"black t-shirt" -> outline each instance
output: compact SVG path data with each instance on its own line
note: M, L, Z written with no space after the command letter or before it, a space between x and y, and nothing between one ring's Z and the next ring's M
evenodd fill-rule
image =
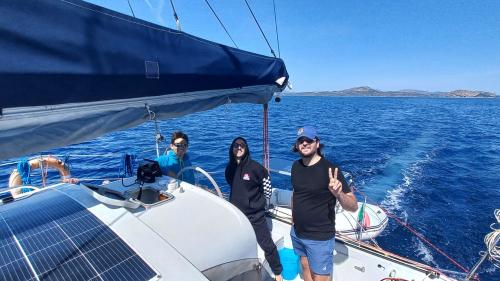
M311 166L305 166L301 160L298 160L293 163L291 175L293 190L293 207L292 212L296 234L301 238L315 240L327 240L333 238L335 234L335 211L336 197L328 190L329 178L329 168L332 168L332 175L337 167L338 169L337 179L341 181L342 185L342 189L344 193L349 193L351 190L346 181L339 167L322 157L318 162Z

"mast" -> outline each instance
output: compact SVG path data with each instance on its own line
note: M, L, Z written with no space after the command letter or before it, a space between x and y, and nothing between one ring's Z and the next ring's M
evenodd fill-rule
M264 103L266 104L263 104L263 165L268 171L269 173L270 166L269 145L268 124L268 103Z

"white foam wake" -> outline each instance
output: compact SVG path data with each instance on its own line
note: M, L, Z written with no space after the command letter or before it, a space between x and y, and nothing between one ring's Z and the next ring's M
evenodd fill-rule
M405 195L412 191L413 191L414 187L413 183L418 181L422 176L422 167L433 159L435 152L425 154L424 158L416 161L410 165L407 169L403 170L401 182L395 186L395 188L386 191L386 197L382 200L381 205L386 209L392 213L395 212L400 212L403 208L401 203L405 197Z
M417 256L421 258L422 260L428 264L433 264L434 266L438 266L434 260L434 258L430 250L422 241L415 237L412 238L412 239L416 248L416 252Z

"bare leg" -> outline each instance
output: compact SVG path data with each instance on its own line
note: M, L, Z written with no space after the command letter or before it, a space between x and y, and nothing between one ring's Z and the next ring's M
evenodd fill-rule
M313 273L311 273L313 277L313 281L331 281L331 275L316 275Z
M331 279L331 275L315 275L310 269L307 257L301 255L300 260L301 266L302 268L304 281L330 281Z
M303 256L301 256L300 259L300 261L302 269L304 281L313 281L312 275L310 270L307 257Z

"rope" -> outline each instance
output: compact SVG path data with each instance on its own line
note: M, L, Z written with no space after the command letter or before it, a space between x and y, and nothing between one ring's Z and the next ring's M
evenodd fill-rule
M500 220L500 209L496 209L494 213L495 216L497 220L497 223L492 224L490 227L493 231L486 235L484 239L490 259L495 267L500 268L500 246L498 246L498 242L500 241L500 226L499 228Z
M119 177L129 177L133 176L134 172L134 167L136 163L136 156L133 154L124 153L121 157L121 163L119 171Z
M47 164L44 168L44 164L43 157L41 154L39 159L41 172L42 182L43 187L46 187L47 182L48 170L48 166ZM47 156L50 157L50 156L51 155Z
M30 175L31 169L28 159L23 159L18 163L17 168L17 170L22 179L22 183L25 185L33 183L31 181Z
M155 142L156 154L158 158L160 155L160 143L165 140L164 136L161 133L160 126L159 128L158 122L156 117L156 113L153 111L151 111L150 107L146 102L145 107L148 113L150 120L154 122L155 130Z
M233 43L236 48L239 48L229 33L225 26L220 19L210 4L208 0L205 0L205 1L219 22L222 27L225 31L228 36Z
M70 160L71 155L69 154L65 154L62 158L64 159L62 160L65 166L67 167L68 171L72 172L71 171L72 167L72 164Z
M267 44L271 52L276 59L276 55L263 31L254 14L247 0L245 0L245 2L256 23Z
M470 271L467 269L452 258L443 251L433 244L421 234L419 233L412 227L409 224L402 221L395 215L391 213L381 206L380 206L375 202L371 200L370 199L370 203L376 205L382 209L387 215L388 216L392 218L401 225L406 228L425 243L431 247L446 258L455 265L462 270L467 273ZM359 190L355 190L360 193L364 197L369 199L366 195L358 189Z
M78 178L79 183L80 182L87 181L114 181L124 179L120 177L121 178Z
M280 52L279 36L278 29L277 20L277 16L276 9L275 0L273 0L274 15L275 23L275 30L277 43L278 51L278 57L281 57Z

